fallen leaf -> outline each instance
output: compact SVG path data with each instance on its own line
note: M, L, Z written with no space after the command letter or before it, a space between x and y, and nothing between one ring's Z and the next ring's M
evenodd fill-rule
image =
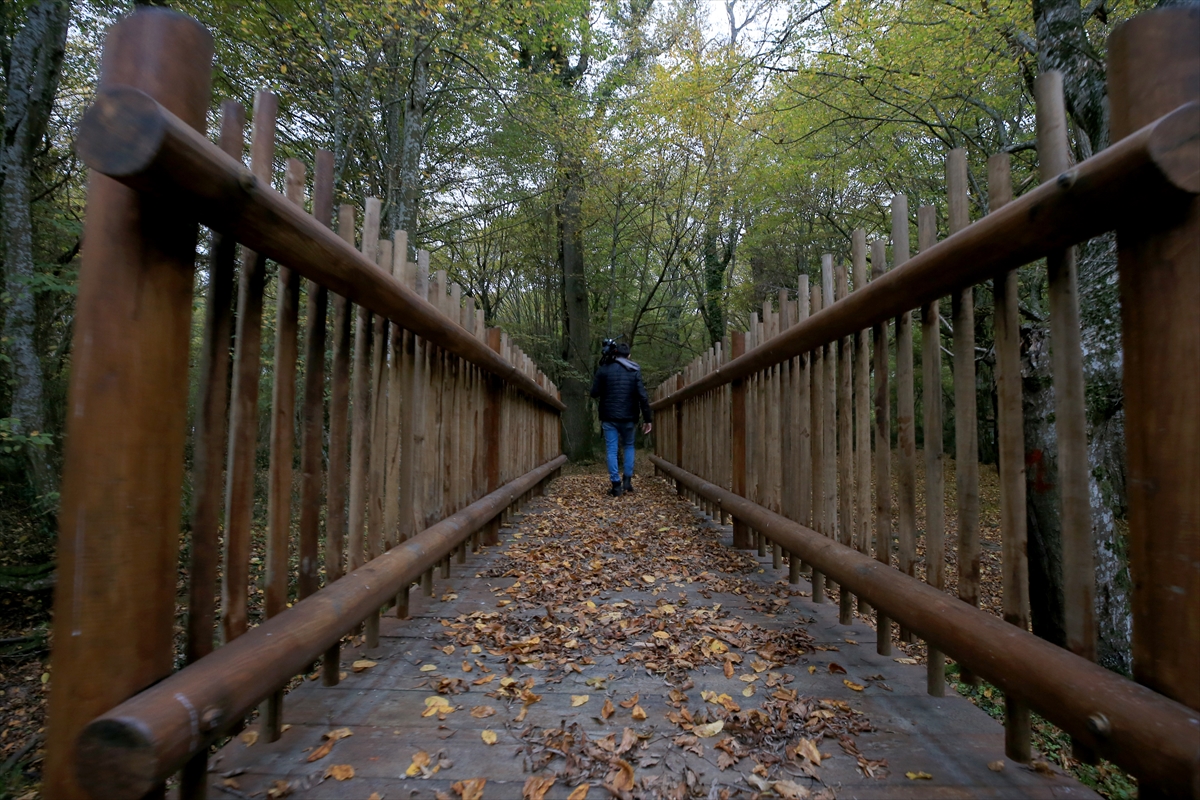
M337 740L329 739L311 752L306 760L309 764L324 757L330 753L336 741Z
M430 763L430 757L428 753L424 751L417 751L412 757L412 761L405 774L409 777L413 777L422 774L423 768L428 767Z
M369 800L383 800L383 797L377 792L372 792L368 799Z
M522 792L522 796L523 800L544 800L545 795L550 788L555 784L556 778L552 776L546 777L534 776L530 776L524 785Z
M997 760L988 763L988 767L990 771L996 772L1000 772L1004 770L1005 766L1005 762L1002 760Z
M439 668L434 664L425 664L420 667L420 672L434 672Z
M358 673L371 668L377 665L377 662L365 659L361 659L353 662L351 666L353 672Z
M828 666L828 670L830 674L847 674L846 669L840 665L835 662L831 662Z
M635 693L632 697L626 700L619 703L620 707L628 709L638 704L639 694Z
M615 712L615 708L610 699L606 697L601 710L601 715L604 720L609 719Z
M671 638L670 634L664 631L655 631L652 635L654 638L662 640L670 639Z
M789 780L777 781L771 784L771 788L784 800L808 800L812 795L809 789L794 782Z
M615 754L620 755L632 749L638 743L639 739L635 731L627 727L623 731L622 741L615 749Z
M931 780L933 776L931 774L921 771L915 772L909 771L905 773L907 778L911 780Z
M822 759L818 749L812 740L801 738L797 743L795 749L797 756L802 756L816 766L820 765Z
M571 704L572 707L578 707L587 703L590 699L590 695L585 694L581 695L572 695Z
M648 584L653 584L656 580L653 575L642 575L641 577L644 582Z
M297 784L286 780L278 779L272 782L271 787L267 790L266 795L269 800L278 800L292 794ZM236 786L231 788L237 788Z
M1054 770L1048 762L1044 760L1036 760L1030 764L1037 773L1048 776L1055 774Z
M860 684L851 681L847 679L843 679L843 684L854 691L860 692L864 690L864 686Z
M441 649L444 654L449 655L454 653L456 649L454 645L447 645Z
M254 730L242 732L239 738L247 747L254 745L257 741L259 737L258 731Z
M331 777L338 781L345 781L351 779L355 776L355 771L353 766L346 764L336 764L329 767L324 774L323 779L327 779Z
M893 659L896 663L914 665L918 663L918 659L907 657L901 657Z
M615 759L612 763L613 769L608 775L606 781L606 785L617 792L628 792L633 789L635 781L635 776L633 767L626 761L622 759Z
M809 674L815 674L816 670L817 669L815 665L809 665L807 668Z
M585 783L576 787L570 794L566 800L586 800L590 788L590 784Z
M480 719L494 715L496 711L494 707L486 705L482 706L477 706L472 708L470 715L475 718Z
M717 735L723 730L724 724L724 720L719 720L714 722L706 724L694 726L692 732L696 735L702 738L710 738Z
M745 687L742 691L742 696L749 698L755 694L755 690L754 686L750 685Z
M483 685L487 684L491 682L495 679L496 675L494 674L490 674L486 676L476 679L472 681L472 685Z
M464 673L468 673L473 671L473 667L465 658L462 662L462 666L461 668Z
M644 709L639 704L632 709L631 716L634 721L644 721L647 719L647 715Z
M724 665L724 673L726 678L732 678L734 674L734 668L732 662L726 661ZM815 668L810 667L810 670L814 670Z
M495 745L498 739L496 732L494 730L486 729L481 732L481 737L485 744L490 745Z
M487 781L487 778L475 778L467 780L455 782L450 788L460 796L461 800L480 800L483 796L483 789Z

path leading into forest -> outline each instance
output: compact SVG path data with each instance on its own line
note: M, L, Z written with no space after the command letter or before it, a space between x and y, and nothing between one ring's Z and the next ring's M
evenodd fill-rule
M703 518L662 480L637 478L635 495L615 499L604 496L605 476L575 473L556 480L502 536L502 543L454 567L449 581L438 579L432 599L412 591L411 620L384 619L378 650L345 649L345 679L334 689L309 680L287 695L284 718L290 724L276 743L259 742L252 727L211 759L212 797L509 799L656 798L1095 798L1089 789L1049 770L1047 775L1003 758L1003 727L950 689L943 699L926 695L924 668L875 654L875 633L863 623L839 625L836 605L812 605L806 581L791 587L767 559L730 549L731 530Z

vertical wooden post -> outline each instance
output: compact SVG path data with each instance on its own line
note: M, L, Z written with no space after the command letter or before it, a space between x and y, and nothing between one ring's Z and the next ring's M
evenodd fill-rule
M945 493L943 463L943 429L940 300L934 299L922 308L922 389L924 436L923 447L926 478L926 514L925 537L926 582L939 590L945 589ZM945 661L942 653L927 642L927 690L930 695L940 697L945 694ZM918 247L922 253L937 244L937 221L935 207L923 206L918 208Z
M1024 630L1029 628L1026 494L1020 349L1018 278L1016 270L1010 270L994 279L993 294L995 300L994 323L995 329L998 450L1001 507L1003 612L1005 620ZM1005 749L1008 758L1027 764L1031 757L1031 721L1029 707L1024 702L1005 696ZM989 209L992 214L1012 200L1011 174L1008 153L991 156L988 162Z
M1058 479L1061 499L1063 588L1066 645L1072 652L1094 661L1095 657L1094 594L1095 577L1090 506L1085 404L1076 256L1075 247L1047 255L1052 372L1055 403L1055 427L1058 450ZM1045 72L1035 78L1039 163L1042 182L1052 180L1071 166L1061 72Z
M798 523L813 528L812 509L813 490L812 485L812 474L811 391L811 356L806 352L797 358L797 461L794 468L798 475ZM808 318L810 309L809 279L807 274L801 274L798 279L797 296L797 321L802 322ZM799 566L802 571L804 566L802 562Z
M214 233L211 253L204 339L199 361L200 380L194 444L195 451L193 471L195 488L191 532L188 626L185 658L189 664L212 652L214 640L213 624L217 578L223 471L227 428L230 353L233 316L233 296L236 243L234 238ZM220 146L225 153L238 160L242 159L245 113L241 104L228 100L222 103ZM206 795L207 751L195 755L185 766L180 777L181 800L202 800Z
M743 497L747 497L746 474L747 465L746 436L746 384L744 380L732 381L731 411L732 491ZM733 547L737 549L747 549L750 545L750 537L749 530L745 523L735 517L733 521ZM746 349L745 334L734 330L731 334L731 357L736 358L744 354ZM681 442L684 435L684 429L677 425L675 432L677 442Z
M912 323L912 312L908 311L896 318L897 339L896 372L897 390L898 542L899 570L911 576L915 575L916 500L914 370ZM910 251L910 236L907 197L897 194L892 201L893 268L901 266L908 260ZM899 637L910 644L913 640L912 633L902 628Z
M838 456L837 461L839 492L838 539L843 545L853 548L855 531L854 504L855 495L854 486L855 471L854 464L852 415L853 411L852 383L853 337L847 336L837 342L838 385L837 390L837 422ZM839 594L839 621L846 626L853 623L854 596L844 586ZM836 289L839 300L845 298L849 294L848 274L844 264L839 263L836 270Z
M66 447L59 520L58 587L55 594L54 691L51 696L43 795L61 800L87 797L75 760L76 738L86 723L171 672L187 396L189 339L197 226L157 199L147 199L104 175L92 174L89 180L88 211L73 340L74 361L68 403ZM127 84L143 90L192 127L203 132L210 98L211 35L193 19L162 9L144 9L110 29L101 65L102 85Z
M281 265L278 269L275 353L271 414L266 569L265 617L269 619L286 609L288 593L289 547L292 519L293 462L295 427L296 370L298 354L299 275ZM276 741L281 733L283 693L281 688L269 697L262 710L261 732L267 741ZM286 195L291 202L303 207L306 175L303 163L289 158L286 168Z
M301 502L299 532L299 573L298 596L301 600L319 589L319 546L321 495L323 480L325 361L328 294L326 288L306 280L305 381L301 457ZM331 151L317 150L313 188L313 216L324 225L331 226L333 206L333 157Z
M1200 684L1196 679L1196 664L1200 662L1200 477L1200 423L1195 404L1200 392L1200 338L1197 334L1196 309L1200 307L1200 199L1171 197L1172 210L1166 214L1148 204L1143 215L1129 216L1117 231L1123 332L1130 531L1130 563L1133 582L1133 672L1138 681L1194 709L1200 710ZM1183 103L1200 99L1200 14L1194 6L1157 10L1139 15L1116 30L1110 40L1109 73L1113 141L1121 139ZM1142 791L1148 794L1154 789L1143 782Z
M405 343L406 332L400 326L393 323L389 327L389 358L387 362L387 380L388 384L386 462L384 493L384 549L391 549L401 540L400 519L400 475L402 452L403 429L404 387L405 370L407 366ZM402 230L393 230L391 263L386 266L400 283L406 283L407 248L407 233Z
M230 352L233 315L232 311L236 242L233 237L215 234L212 249L204 341L200 359L199 409L196 415L194 481L196 486L192 516L191 575L186 659L190 664L213 650L214 589L216 584L223 470L227 425ZM244 108L233 100L222 103L220 145L225 154L238 159L242 157L245 117Z
M952 295L954 407L956 454L955 466L956 474L958 595L965 602L978 607L981 575L979 467L975 356L975 328L973 288L968 286ZM950 235L957 233L970 225L969 215L967 162L965 150L955 149L949 152L946 164L946 177ZM968 670L963 669L959 676L963 681L974 684L978 681Z
M824 405L825 401L823 347L816 347L810 355L810 411L812 528L823 535L827 535L824 478L825 440L824 419ZM813 603L823 603L825 599L825 575L813 566L811 578L812 596ZM822 291L820 286L812 286L810 292L810 310L814 315L823 308Z
M225 508L226 512L222 585L222 632L226 644L246 631L250 549L258 434L258 407L262 332L261 327L266 258L243 247L235 325L235 345L231 395ZM251 152L251 170L257 180L270 184L274 153L275 125L278 101L272 93L260 91L255 95Z
M890 566L892 542L891 528L892 518L890 460L890 415L888 324L880 323L873 327L874 368L875 460L875 552L877 560ZM891 632L891 621L882 609L877 609L877 654L890 655L892 651ZM878 239L872 242L871 269L872 279L879 279L886 271L886 242Z
M867 556L871 555L871 472L872 468L871 445L870 397L869 392L870 373L868 330L861 330L855 337L854 369L855 463L855 527L858 551ZM865 231L857 228L852 235L852 251L854 291L865 289L868 273ZM872 608L860 596L858 602L858 614L863 615L869 614Z
M487 394L484 421L484 434L483 441L486 458L486 490L489 494L500 488L501 452L501 411L503 386L499 379L490 375L487 378ZM499 517L488 523L484 545L499 545ZM490 327L487 331L487 342L490 348L499 353L502 345L501 329Z
M329 413L329 439L325 569L327 585L343 576L343 556L346 549L347 517L347 501L351 466L349 462L349 435L351 347L351 303L343 295L333 295L334 315ZM340 679L340 644L334 644L325 654L323 662L323 685L336 686ZM352 247L355 239L355 207L347 204L338 207L338 235Z
M370 347L371 313L361 306L357 306L355 319L352 400L351 466L349 496L349 526L347 546L348 552L347 566L351 572L364 564L369 459L370 455ZM372 262L376 259L379 219L379 205L367 202L360 250Z

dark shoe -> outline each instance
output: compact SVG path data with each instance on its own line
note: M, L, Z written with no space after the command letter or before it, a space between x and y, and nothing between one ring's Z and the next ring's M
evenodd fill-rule
M635 493L632 484L632 476L626 476L623 480L623 492L629 494Z
M611 488L607 495L615 497L620 497L622 494L622 483L619 481L611 482Z

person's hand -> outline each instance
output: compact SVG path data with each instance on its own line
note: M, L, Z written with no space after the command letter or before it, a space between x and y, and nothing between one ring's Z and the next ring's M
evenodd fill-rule
M652 424L648 422L642 426L642 431L644 435L649 435L652 429Z

